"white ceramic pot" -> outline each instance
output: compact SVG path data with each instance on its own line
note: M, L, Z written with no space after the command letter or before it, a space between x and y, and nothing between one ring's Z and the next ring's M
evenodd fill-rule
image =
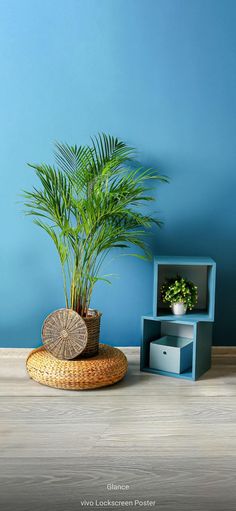
M186 314L187 308L187 306L182 302L176 302L178 303L173 303L171 306L173 314L176 315L182 315Z

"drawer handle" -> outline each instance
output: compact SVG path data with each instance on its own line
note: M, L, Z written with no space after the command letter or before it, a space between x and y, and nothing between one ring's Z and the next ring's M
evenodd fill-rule
M163 351L163 355L166 355L168 353L165 351Z

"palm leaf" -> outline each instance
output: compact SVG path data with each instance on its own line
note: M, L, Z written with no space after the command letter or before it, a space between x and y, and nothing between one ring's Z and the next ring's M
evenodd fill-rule
M56 143L55 148L56 168L49 165L31 165L39 182L39 186L24 192L24 197L27 214L34 216L34 222L47 233L55 244L62 266L66 304L78 311L82 315L86 313L94 286L98 280L105 279L99 273L107 254L115 248L128 249L132 246L139 251L127 254L141 258L150 258L150 253L147 242L149 229L154 225L161 226L162 222L152 214L142 212L143 205L155 201L150 192L156 181L166 182L167 178L153 168L144 168L137 163L134 150L119 139L103 133L92 138L89 146L81 146ZM67 293L68 287L70 287L70 304Z

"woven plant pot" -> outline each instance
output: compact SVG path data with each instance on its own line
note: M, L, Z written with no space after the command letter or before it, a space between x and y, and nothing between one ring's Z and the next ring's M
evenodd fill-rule
M98 311L91 311L94 313L90 315L92 316L84 317L83 318L83 319L87 328L87 343L85 348L81 354L81 357L92 357L97 355L98 353L99 346L100 326L101 318L102 314Z
M95 310L90 310L90 315L82 318L78 313L71 309L59 309L49 315L44 322L42 330L42 341L46 349L55 357L62 360L69 360L77 358L79 356L82 358L92 357L98 355L99 343L100 327L101 313Z

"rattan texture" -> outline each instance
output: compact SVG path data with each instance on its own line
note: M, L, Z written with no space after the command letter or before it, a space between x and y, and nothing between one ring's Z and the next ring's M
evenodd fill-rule
M60 309L53 312L45 319L42 329L42 341L46 349L56 357L60 359L73 359L83 352L85 350L88 340L88 331L85 323L78 313L71 309Z
M83 317L83 321L84 321L87 328L87 343L85 348L81 355L84 357L92 357L98 354L99 347L100 325L101 317L101 313L97 311L95 311L97 315L86 316L88 317Z
M104 344L100 344L98 355L92 358L79 358L76 360L60 360L56 358L46 350L43 346L32 351L28 357L26 362L26 366L29 376L34 380L42 384L60 389L73 390L79 390L94 389L111 385L116 383L122 379L126 374L128 365L127 360L123 352L118 349Z

